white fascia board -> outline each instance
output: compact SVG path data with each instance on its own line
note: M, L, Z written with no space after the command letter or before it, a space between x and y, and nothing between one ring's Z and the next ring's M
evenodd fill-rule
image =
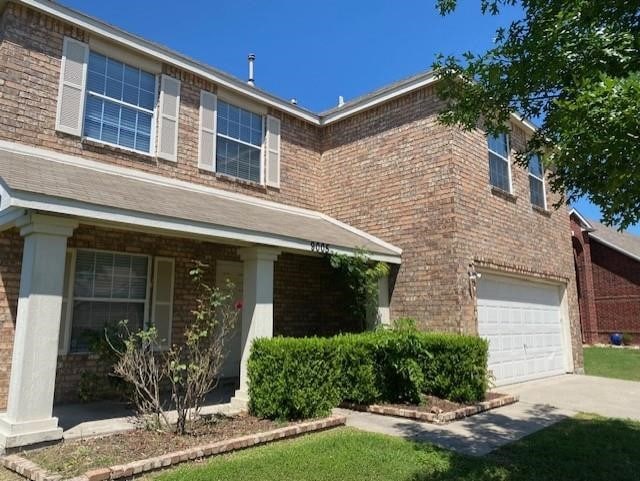
M211 237L219 239L227 239L254 244L261 244L307 252L312 252L311 243L307 241L268 233L264 233L229 227L202 223L113 208L20 191L12 193L11 202L12 207L38 210L114 223L144 227L166 232L186 233L199 236ZM401 263L400 256L372 253L370 257L375 260L396 264ZM337 247L332 251L349 255L354 255L356 249Z
M10 207L0 212L0 232L4 231L13 227L14 227L17 220L25 216L25 209Z
M54 2L39 0L17 0L22 4L79 27L89 32L125 46L135 51L196 74L230 90L241 94L317 125L319 124L319 117L314 113L306 110L248 85L244 85L241 81L225 75L204 64L143 39L115 27Z
M579 213L575 208L572 208L569 213L570 216L575 215L578 219L582 225L582 229L589 232L593 231L594 229L593 227L586 218Z
M629 252L622 248L616 245L597 236L597 234L593 232L589 232L589 236L593 239L602 244L628 257L632 259L640 262L640 256Z

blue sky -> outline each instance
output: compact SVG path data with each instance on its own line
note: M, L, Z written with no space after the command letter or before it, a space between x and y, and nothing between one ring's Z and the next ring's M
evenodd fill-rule
M496 27L520 15L519 9L510 8L497 17L481 16L479 6L481 0L461 0L458 10L452 15L441 17L435 9L435 0L369 0L365 1L271 0L183 0L179 2L168 0L61 0L64 4L146 38L160 43L243 79L247 76L246 56L249 52L257 54L255 78L258 86L286 99L296 98L301 106L319 111L335 106L340 95L348 100L405 77L429 69L437 53L454 54L469 50L479 52L491 46ZM585 199L575 205L585 216L600 220L599 210ZM635 226L631 231L640 234L640 226Z

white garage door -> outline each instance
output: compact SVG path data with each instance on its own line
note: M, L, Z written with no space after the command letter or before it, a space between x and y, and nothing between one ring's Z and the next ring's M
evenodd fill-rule
M479 335L489 340L489 367L494 373L496 385L502 385L564 373L566 364L563 329L560 305L560 288L555 286L492 275L483 274L478 282L477 297Z

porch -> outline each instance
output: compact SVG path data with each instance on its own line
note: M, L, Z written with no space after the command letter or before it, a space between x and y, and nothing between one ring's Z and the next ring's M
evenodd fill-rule
M373 259L393 263L400 263L400 249L319 213L76 158L43 152L27 153L0 149L0 236L5 247L0 267L6 306L2 314L13 338L10 349L0 352L0 366L11 366L4 380L0 372L0 407L6 403L6 412L0 414L0 448L9 448L62 438L63 429L74 422L62 405L55 408L62 418L54 416L54 404L72 403L83 372L105 372L90 351L84 334L88 331L101 332L106 324L125 319L137 327L155 325L167 346L180 343L196 299L189 272L196 260L208 264L209 283L219 285L228 278L235 282L242 311L223 374L240 380L232 398L236 406L247 402L246 364L253 339L278 335L323 335L358 329L341 306L343 297L323 253L336 252L351 255L359 248L367 249ZM388 320L388 283L381 281L379 320Z

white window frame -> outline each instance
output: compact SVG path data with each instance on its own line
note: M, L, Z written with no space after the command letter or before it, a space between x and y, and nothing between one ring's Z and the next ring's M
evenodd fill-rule
M498 157L503 160L507 164L508 170L508 176L509 188L508 193L511 194L513 193L513 189L512 172L510 159L511 155L510 154L511 148L510 135L505 133L500 135L505 135L506 141L506 145L507 155L506 159L503 155L492 150L489 146L488 137L487 142L488 152ZM489 172L490 176L489 180L492 187L502 190L501 187L496 186L491 183L491 172ZM486 159L489 161L489 168L491 170L490 159Z
M155 80L154 85L154 108L151 110L100 94L91 92L87 83L89 68L88 68L91 52L104 56L109 59L134 67L135 65L130 64L120 59L93 49L89 46L87 61L85 72L84 91L84 99L82 117L82 132L81 139L93 142L151 157L154 157L157 141L156 137L157 123L158 122L159 80L160 75L156 73L144 71L154 75ZM149 147L149 151L145 151L98 139L91 137L85 135L85 122L86 106L89 96L93 96L123 106L152 115ZM140 70L144 70L144 67L137 66Z
M223 96L218 95L217 102L223 102L251 113L260 116L262 120L262 141L260 146L255 145L220 133L218 129L219 125L219 108L216 109L216 136L215 140L216 144L216 155L214 159L214 170L217 174L244 182L248 182L254 184L265 185L266 177L266 126L267 116L263 113L250 108L242 103L237 103L232 99L228 99ZM217 161L217 141L218 137L245 145L260 150L260 165L259 170L260 174L260 178L259 182L219 171Z
M67 300L66 327L64 349L58 354L88 354L88 351L75 351L71 353L70 349L71 335L72 331L73 307L76 300L80 301L95 302L144 302L143 327L145 328L149 327L150 303L152 278L151 280L153 257L150 255L111 250L87 248L73 248L68 251L73 251L72 258L72 269L70 273L69 290ZM83 251L98 252L141 257L147 257L147 281L145 297L145 301L140 301L128 299L114 298L107 299L103 298L87 297L76 297L74 294L74 289L76 270L76 259L78 250ZM61 331L59 335L64 335Z
M533 203L532 198L531 186L530 189L530 201L531 205L542 209L547 210L546 187L544 165L543 167L542 160L539 156L537 156L542 170L542 177L538 177L538 176L531 172L530 166L528 164L528 171L529 177L532 177L537 180L541 182L542 187L543 207Z

